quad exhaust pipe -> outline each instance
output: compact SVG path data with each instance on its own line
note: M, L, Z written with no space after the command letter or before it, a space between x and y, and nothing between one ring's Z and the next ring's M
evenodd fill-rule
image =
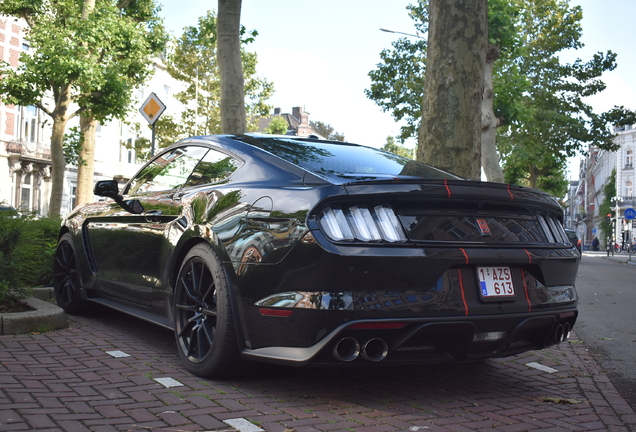
M345 362L349 362L355 360L359 356L360 352L360 345L356 339L349 337L345 337L338 342L335 346L333 351L333 355L337 360Z
M388 353L388 345L383 339L377 338L370 339L361 345L355 338L349 337L345 337L336 343L333 350L333 357L339 361L350 362L360 357L365 361L374 362L378 362L384 359Z
M556 344L566 341L568 338L571 330L571 326L570 323L566 322L565 324L559 324L557 327L553 336L553 339Z

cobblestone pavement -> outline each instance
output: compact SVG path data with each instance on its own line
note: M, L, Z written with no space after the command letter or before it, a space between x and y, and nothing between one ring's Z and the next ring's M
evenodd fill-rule
M208 380L193 376L181 365L170 331L112 311L99 310L90 317L73 317L68 329L39 334L0 337L0 431L25 430L58 431L267 431L278 432L349 431L372 432L405 431L473 431L477 430L514 431L636 431L636 415L603 373L574 334L570 342L558 347L509 358L467 364L361 369L303 369L266 366L258 368L250 377L226 381Z

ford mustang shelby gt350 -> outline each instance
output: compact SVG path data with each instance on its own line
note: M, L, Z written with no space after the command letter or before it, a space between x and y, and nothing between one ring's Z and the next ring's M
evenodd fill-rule
M177 350L190 372L206 377L234 375L252 361L302 366L420 363L475 360L512 355L565 341L578 316L575 280L580 256L562 228L563 210L551 196L537 190L505 184L471 181L392 153L354 144L288 136L236 135L195 137L178 142L155 157L122 187L114 180L97 181L95 192L102 200L78 207L63 220L54 266L56 302L69 313L82 313L90 302L100 303L175 330Z

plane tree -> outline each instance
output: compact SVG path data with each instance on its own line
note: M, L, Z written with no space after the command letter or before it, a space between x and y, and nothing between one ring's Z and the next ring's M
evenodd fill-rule
M184 107L178 117L164 115L156 123L156 132L160 147L164 147L173 143L177 140L190 136L227 133L222 124L222 82L217 54L217 35L219 20L216 12L208 11L206 15L199 18L197 26L186 26L180 36L174 40L165 62L168 73L174 78L184 84L184 89L174 94L174 98ZM254 41L258 33L254 30L248 31L244 26L240 26L241 54L244 88L243 99L247 130L256 129L259 116L267 116L272 107L266 103L274 91L273 84L257 74L258 54L247 50L248 45ZM146 151L147 141L140 140L132 144L143 157Z
M603 113L596 113L585 98L603 91L605 86L600 77L602 73L616 68L616 56L613 52L598 53L589 61L577 60L571 63L564 63L559 56L563 51L580 49L582 9L578 6L570 6L567 0L549 0L513 1L489 0L488 21L489 30L482 111L481 162L490 181L506 181L535 187L552 185L550 190L554 193L561 191L563 182L547 181L547 177L564 174L567 159L591 144L610 150L614 148L612 125L632 124L636 119L633 112L620 106ZM386 111L391 112L396 120L406 121L399 137L401 141L416 136L421 116L421 105L416 101L424 95L427 41L402 38L393 43L393 49L382 51L378 68L369 73L372 83L366 94ZM419 32L424 33L429 28L428 2L421 0L408 8ZM492 73L492 85L489 96L489 73Z
M52 184L48 215L55 216L60 215L63 192L63 182L66 163L63 145L65 130L69 120L84 113L95 119L105 121L113 117L123 117L130 102L133 88L147 78L152 66L151 56L161 49L164 33L154 0L60 0L53 2L42 0L4 0L0 5L0 14L24 19L28 27L26 34L31 50L21 55L18 68L14 69L5 64L0 69L0 93L4 102L36 106L52 119L51 150ZM92 154L80 149L80 158L91 159Z

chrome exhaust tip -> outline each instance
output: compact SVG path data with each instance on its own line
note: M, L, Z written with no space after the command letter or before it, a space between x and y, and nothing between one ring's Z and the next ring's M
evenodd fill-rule
M563 327L563 336L562 341L567 341L569 338L571 330L571 326L570 323L565 323Z
M333 354L334 358L340 361L349 362L355 360L359 356L360 352L360 345L356 339L349 337L345 337L338 342L335 346L333 350Z
M387 357L388 351L388 346L386 342L382 339L378 338L374 338L369 340L364 344L361 355L364 360L374 362L378 362L382 360Z
M557 344L563 341L564 337L564 326L562 325L558 325L558 326L555 333L554 339Z

